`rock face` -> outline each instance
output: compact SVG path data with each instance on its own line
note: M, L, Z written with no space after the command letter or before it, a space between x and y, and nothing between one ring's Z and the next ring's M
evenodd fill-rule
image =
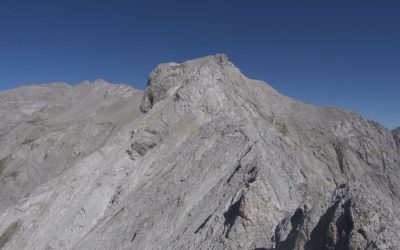
M400 175L399 130L390 131L382 126L345 110L307 105L282 95L263 82L248 79L222 54L180 63L161 64L151 73L145 93L120 85L111 85L104 82L86 83L75 87L59 84L26 87L4 92L0 94L0 248L9 249L397 249L400 244Z
M400 126L398 129L397 127L394 131L393 129L393 134L396 144L398 148L399 153L400 151Z

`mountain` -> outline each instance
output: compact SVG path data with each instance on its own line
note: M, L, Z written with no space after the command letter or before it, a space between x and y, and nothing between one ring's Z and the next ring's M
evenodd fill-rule
M74 87L62 83L24 87L0 93L0 248L7 249L397 249L400 244L400 129L391 131L373 121L367 121L353 112L329 107L317 107L299 102L279 93L264 82L248 79L223 55L215 55L184 62L161 64L150 74L145 92L122 85L109 84L103 81L86 82Z

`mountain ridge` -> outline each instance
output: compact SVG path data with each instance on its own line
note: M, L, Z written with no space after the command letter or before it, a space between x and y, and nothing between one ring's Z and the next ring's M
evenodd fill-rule
M25 197L16 197L0 214L0 247L7 249L157 249L331 249L339 248L361 249L395 249L399 242L399 171L398 130L389 130L375 122L367 121L353 112L330 107L317 107L296 101L279 93L264 82L247 79L223 54L182 62L161 64L150 74L146 91L138 91L126 86L75 86L77 94L63 100L56 95L55 99L69 104L49 111L31 110L24 116L11 116L0 125L8 133L0 133L0 140L3 171L0 175L2 182L15 189L21 181L32 183L30 179L53 170L54 166L63 168L43 181L36 182L36 188ZM65 156L86 149L84 154L64 164L49 162L44 172L42 168L46 152L58 153L63 146L57 143L69 137L73 146L80 140L79 150L65 148ZM33 141L22 142L38 132L22 133L35 127L46 131ZM46 128L53 129L54 124L63 124L60 134L47 135ZM7 139L10 125L23 121L20 129ZM31 165L21 160L40 161L36 166L38 172L30 173ZM49 117L50 123L32 122L32 117ZM7 106L23 109L26 105L9 100ZM10 175L15 169L26 169L20 173ZM0 193L0 199L4 199L10 192ZM71 131L67 129L78 123L82 124ZM13 109L6 109L3 114L10 114ZM23 138L14 142L16 135ZM49 103L46 109L53 109ZM30 100L22 95L30 105Z

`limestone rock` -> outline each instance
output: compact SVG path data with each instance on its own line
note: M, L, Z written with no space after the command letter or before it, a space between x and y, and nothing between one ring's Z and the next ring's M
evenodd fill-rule
M142 93L123 85L112 85L100 80L93 82L84 82L76 87L72 87L62 83L24 87L0 93L1 112L0 129L0 212L5 208L16 203L20 199L30 194L35 188L59 175L76 162L102 147L109 138L118 131L119 127L132 121L136 116L140 115L137 99L141 97Z
M399 221L394 211L397 209L392 204L388 204L378 196L359 183L357 184L351 183L336 189L329 198L309 208L305 205L298 208L293 215L286 217L278 226L275 233L276 249L397 249L397 243L400 239L398 234L399 230ZM387 204L383 208L382 204Z
M180 63L161 64L151 73L144 93L123 85L111 85L105 82L87 83L74 87L63 84L26 87L0 93L0 108L0 246L6 249L396 249L400 242L399 219L400 163L398 130L391 131L375 122L365 120L353 112L329 107L317 107L299 102L280 94L264 82L247 79L224 55L215 55Z

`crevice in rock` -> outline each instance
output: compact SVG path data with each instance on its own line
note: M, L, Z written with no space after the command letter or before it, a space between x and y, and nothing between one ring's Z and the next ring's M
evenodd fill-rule
M345 174L345 164L343 148L343 144L339 142L338 143L334 143L334 147L337 159L338 164L341 172L343 174Z
M111 199L109 203L110 206L116 205L119 201L119 197L122 191L122 190L121 186L118 186L115 193Z
M124 207L122 208L109 219L111 220L115 218L121 214L125 209Z
M359 233L368 243L368 237L366 232L363 228L359 228L357 231L357 233Z
M154 98L152 93L148 90L147 89L143 97L142 102L140 106L140 111L143 113L148 113L150 111L154 104ZM149 82L147 84L149 87Z
M240 162L240 159L239 162L237 166L235 168L233 172L229 177L226 182L227 183L229 183L234 175L237 173L242 166Z
M203 229L212 216L212 214L208 216L203 222L196 230L194 233L196 234L202 229Z
M132 243L135 239L137 235L137 232L135 232L131 239L131 241Z
M128 149L127 151L126 149L126 152L131 160L134 160L135 158L133 154L133 151Z
M240 205L244 198L243 194L236 202L230 205L227 211L223 214L225 219L224 224L224 225L226 229L225 234L225 238L228 238L229 233L236 220L238 217L242 217L240 210Z
M249 179L248 180L247 185L254 182L256 179L256 177L254 176Z
M233 177L242 167L242 166L241 162L244 157L250 152L254 144L252 144L245 152L238 160L237 163L238 161L237 165L232 173L228 178L226 182L227 183L229 183Z
M248 172L247 173L247 181L246 186L250 186L248 185L252 183L255 182L257 175L259 170L257 166L252 166Z
M175 102L179 102L181 99L181 95L180 97L179 91L185 86L183 85L179 87L176 91L174 95L173 101L174 100Z
M132 149L136 151L139 155L144 156L147 152L149 150L153 148L157 145L155 142L143 143L138 142L134 142L131 146Z

